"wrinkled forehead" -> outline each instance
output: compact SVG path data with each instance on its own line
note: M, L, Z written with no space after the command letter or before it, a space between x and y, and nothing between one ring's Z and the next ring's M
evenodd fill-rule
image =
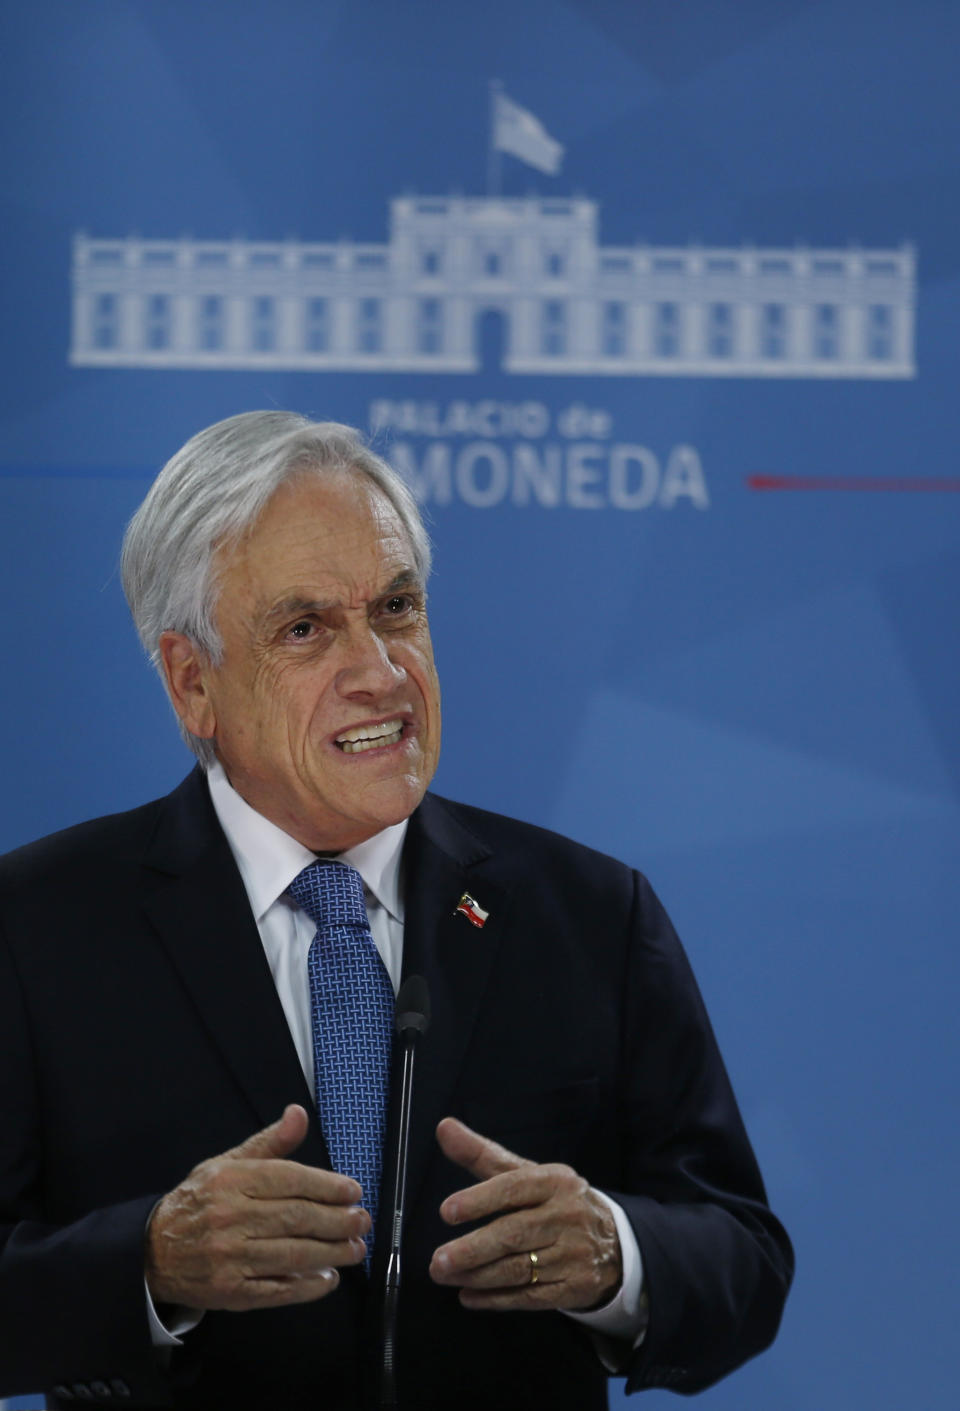
M401 514L383 489L362 470L350 467L334 470L303 466L272 493L250 524L240 533L228 534L215 546L213 568L215 589L221 587L226 579L257 579L259 589L269 591L300 579L331 578L349 581L357 575L371 579L371 589L379 591L373 580L420 579L414 547Z
M258 511L238 534L232 537L233 543L239 544L254 538L265 521L275 518L278 510L289 504L309 504L312 516L322 515L323 492L328 490L331 506L326 516L335 519L343 505L353 505L365 513L372 513L378 518L394 516L403 529L402 517L386 491L361 467L353 464L335 467L322 466L306 458L291 466L286 476L265 498ZM231 540L228 536L216 549L229 548Z

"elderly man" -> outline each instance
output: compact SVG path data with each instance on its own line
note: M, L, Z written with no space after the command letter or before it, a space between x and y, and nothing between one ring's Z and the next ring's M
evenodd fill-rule
M397 1098L391 1048L393 996L405 974L427 977L435 1016L419 1052L411 1138L397 1377L401 1407L604 1406L606 1371L627 1374L630 1386L699 1390L765 1346L775 1335L792 1268L789 1242L771 1212L694 982L673 930L643 877L556 835L427 794L438 757L441 707L424 602L430 547L406 486L349 428L268 411L235 417L198 434L164 468L126 533L123 579L136 624L200 765L170 797L30 845L0 862L0 1329L0 1393L47 1388L50 1401L201 1408L350 1408L376 1405L380 1299L390 1229L379 1193L395 1134Z

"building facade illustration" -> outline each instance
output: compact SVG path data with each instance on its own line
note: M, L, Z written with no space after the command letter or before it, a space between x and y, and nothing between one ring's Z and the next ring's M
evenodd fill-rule
M503 371L514 374L864 378L914 377L915 259L912 249L601 246L598 241L598 204L585 198L403 197L391 200L388 243L327 242L74 237L71 364L100 367L462 373L481 371L484 330L492 329Z

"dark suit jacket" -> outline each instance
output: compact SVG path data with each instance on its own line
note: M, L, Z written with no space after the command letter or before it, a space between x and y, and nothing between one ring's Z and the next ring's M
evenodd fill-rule
M41 840L0 861L0 1395L46 1388L56 1406L77 1398L131 1406L329 1411L363 1405L377 1353L376 1279L384 1250L378 1243L373 1279L349 1269L335 1294L317 1303L280 1310L209 1314L165 1365L150 1344L143 1291L143 1233L151 1207L195 1165L277 1118L288 1101L312 1106L246 897L201 775L196 771L169 798ZM428 976L435 1016L417 1057L398 1362L402 1406L488 1407L528 1403L580 1411L605 1405L604 1373L587 1335L558 1313L477 1314L461 1309L453 1292L432 1286L426 1272L432 1250L451 1235L436 1213L442 1199L469 1179L441 1156L432 1135L437 1120L449 1112L533 1160L567 1162L623 1205L639 1238L650 1304L648 1337L627 1365L632 1389L661 1384L695 1392L768 1344L777 1328L791 1270L790 1243L772 1216L694 980L669 922L644 878L619 863L537 828L428 796L411 820L407 841L404 971ZM454 913L464 889L491 915L481 930ZM297 1159L326 1165L324 1137L315 1121Z

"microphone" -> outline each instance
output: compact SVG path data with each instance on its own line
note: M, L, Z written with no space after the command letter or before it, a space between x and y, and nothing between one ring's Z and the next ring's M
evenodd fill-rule
M396 1331L398 1299L401 1275L400 1255L403 1224L415 1049L416 1041L428 1029L430 1018L430 1003L428 986L423 976L411 975L401 986L396 1000L395 1025L403 1043L403 1060L398 1141L394 1180L391 1225L391 1243L384 1288L380 1398L381 1407L396 1407Z
M404 1039L413 1030L413 1037L426 1032L431 1018L429 992L426 980L420 975L412 975L401 985L396 1002L396 1030Z

